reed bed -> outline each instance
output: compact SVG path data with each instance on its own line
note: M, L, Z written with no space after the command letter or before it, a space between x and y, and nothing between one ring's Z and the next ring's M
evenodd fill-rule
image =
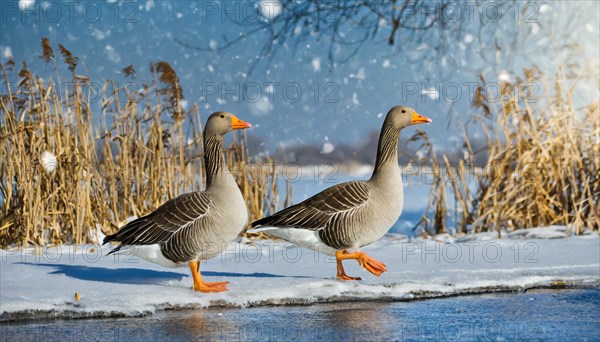
M574 93L581 90L576 81L566 90L569 81L562 73L550 81L537 68L524 71L524 77L513 83L502 83L500 101L491 102L482 95L482 88L478 89L473 105L482 113L471 118L486 133L488 161L483 165L473 165L475 155L465 134L467 158L452 166L445 155L440 163L429 146L429 141L425 133L421 133L412 140L421 140L432 159L434 171L434 182L430 195L430 206L418 225L423 234L437 234L449 231L456 234L474 232L511 230L521 228L555 225L567 225L575 234L581 234L586 229L599 231L600 222L600 106L597 97L594 103L575 107ZM545 85L543 94L523 100L516 95L528 94L524 86L533 83ZM449 228L446 223L447 218L454 218L454 224ZM482 87L486 84L482 76Z
M196 104L187 110L182 107L183 92L176 73L167 62L151 63L150 68L151 82L139 82L134 65L124 68L121 72L141 86L133 91L110 81L105 82L98 97L90 87L91 80L79 72L79 59L61 44L57 47L69 73L61 73L50 42L42 38L42 60L54 69L54 76L41 79L24 63L17 69L13 60L0 66L1 75L6 85L0 102L0 246L95 243L98 230L106 234L113 233L134 216L144 215L179 194L202 189L204 183L202 149L202 115ZM470 118L487 137L487 162L483 165L474 165L478 151L473 151L468 136L464 134L466 158L452 164L446 155L437 155L426 133L419 131L410 141L420 141L431 162L434 179L427 209L418 225L421 234L432 235L447 232L456 234L555 225L568 225L577 235L588 229L599 231L600 227L600 138L599 102L575 106L573 98L577 86L563 87L568 83L561 74L550 82L538 69L526 70L523 79L502 84L500 102L490 102L483 96L484 78L473 104L479 114ZM287 183L283 199L279 196L277 168L271 160L252 158L246 142L246 132L235 134L234 142L226 150L226 159L247 202L251 222L277 210L278 203L291 204L291 186ZM545 92L534 101L524 101L516 95L526 92L522 87L531 82L544 83ZM250 239L263 237L260 233L247 235Z
M0 106L0 246L41 246L49 244L72 244L95 243L98 228L105 234L113 233L132 217L149 213L167 200L181 194L202 189L204 183L202 149L202 116L196 104L187 111L182 108L183 92L176 73L166 61L150 64L152 79L149 83L138 82L134 66L124 68L122 73L143 86L134 91L118 86L113 82L105 81L99 99L91 90L89 78L79 73L79 61L65 46L59 45L62 60L68 67L69 75L60 74L50 41L42 39L42 58L48 65L54 65L55 76L43 80L28 69L25 62L17 72L13 60L0 66L6 86ZM230 169L235 170L236 179L248 204L250 220L258 219L267 212L276 210L280 200L274 163L269 160L251 160L245 134L236 136L233 143L226 150L226 158Z

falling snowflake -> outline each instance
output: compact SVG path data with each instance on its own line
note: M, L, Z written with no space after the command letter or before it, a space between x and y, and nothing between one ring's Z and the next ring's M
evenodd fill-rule
M321 153L324 154L328 154L334 151L335 150L335 146L333 144L329 142L325 142L322 147Z
M283 8L281 3L277 0L262 0L264 1L260 1L259 6L260 11L263 17L264 17L269 20L273 20L274 19L281 14Z
M424 95L428 96L431 99L435 101L437 101L439 98L439 93L437 89L433 87L425 89L423 89L421 93Z
M510 82L511 82L511 76L509 72L505 70L501 72L500 72L497 77L499 81Z
M311 63L314 71L317 72L321 70L321 61L319 57L314 57Z
M19 4L19 9L22 11L27 10L33 8L35 4L35 0L20 0L18 4Z
M40 162L45 171L49 174L53 173L57 168L58 164L56 156L52 153L48 151L44 151L41 156L40 158Z

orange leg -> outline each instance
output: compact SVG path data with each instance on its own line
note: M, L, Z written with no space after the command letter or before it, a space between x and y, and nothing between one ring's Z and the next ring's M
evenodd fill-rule
M361 266L371 273L379 277L382 273L387 271L386 265L372 258L363 252L359 252L349 253L345 250L341 251L336 251L336 259L338 263L338 279L347 280L342 277L346 274L343 272L343 268L341 265L341 260L347 260L352 259L356 260L359 264Z
M339 259L336 260L337 264L337 272L336 279L339 280L345 280L343 281L352 280L361 280L361 278L359 277L353 277L349 276L346 274L342 264L342 261ZM337 254L336 252L336 256L337 258Z
M192 274L192 276L194 281L193 290L206 293L209 292L222 292L228 290L227 285L229 282L203 282L199 269L201 264L197 261L188 263Z

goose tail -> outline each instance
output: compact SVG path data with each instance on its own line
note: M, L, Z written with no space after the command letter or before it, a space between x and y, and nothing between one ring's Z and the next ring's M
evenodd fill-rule
M319 230L311 230L300 228L285 228L270 226L261 226L259 227L251 229L247 231L252 233L263 232L270 236L292 243L301 247L309 249L329 255L335 255L336 250L324 244L319 235Z

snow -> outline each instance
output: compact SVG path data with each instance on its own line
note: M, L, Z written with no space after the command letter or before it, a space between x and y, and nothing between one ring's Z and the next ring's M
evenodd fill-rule
M98 40L103 40L110 36L111 34L111 30L107 30L105 31L94 28L92 28L92 32L91 35L95 37Z
M500 72L497 77L499 81L506 82L511 82L512 78L509 72L505 70L504 70Z
M428 87L430 88L423 89L421 93L422 95L426 95L428 97L432 100L437 101L439 98L439 94L438 90L434 87Z
M325 142L322 147L321 152L323 154L327 154L331 153L335 150L335 146L331 143L329 142Z
M258 116L262 116L267 114L271 112L273 108L273 104L269 101L269 97L265 96L263 96L258 100L254 102L250 102L249 105L250 111L253 115Z
M13 56L12 50L10 46L7 46L4 50L3 56L7 59L11 59L15 58Z
M321 61L319 57L314 57L311 62L312 66L314 72L317 72L321 70Z
M353 74L353 73L348 76L351 78L355 78L362 81L366 79L366 72L364 67L361 67L356 74Z
M155 4L153 0L147 0L145 4L145 6L144 6L146 11L150 11L153 7L154 9Z
M269 94L274 94L275 90L274 85L272 84L267 84L265 88L265 92Z
M512 231L507 235L512 239L553 239L562 238L574 235L575 231L564 226L550 226L550 227L527 229L521 229ZM588 231L583 234L585 236L592 233Z
M592 24L588 23L585 26L586 30L591 33L594 31L594 28Z
M344 262L347 273L364 277L361 281L345 282L335 281L335 259L279 241L260 241L253 244L235 243L220 256L203 263L201 270L206 281L231 281L228 292L213 294L196 293L190 289L192 282L188 268L168 269L128 256L106 256L107 246L101 249L94 245L50 247L36 255L33 250L0 250L0 321L20 318L65 317L130 316L146 315L164 309L228 306L239 307L265 305L304 304L356 300L408 300L497 291L521 291L529 288L560 286L600 286L600 240L597 234L544 239L523 239L529 235L543 236L542 228L515 232L497 240L496 233L483 233L444 242L442 235L432 239L410 239L403 235L391 234L363 250L373 257L387 264L389 270L378 278L359 268L355 262ZM75 301L75 293L80 293L80 302ZM551 227L551 231L559 231L559 227Z
M49 174L53 173L56 169L58 166L57 159L55 155L51 152L47 151L45 151L41 154L40 161L40 162L45 171Z
M28 10L34 8L35 4L35 0L19 0L19 9L22 11Z
M297 36L301 34L302 32L302 28L301 24L297 24L295 28L294 29L294 36Z
M552 9L550 5L546 4L542 4L539 8L539 12L541 13L545 13L551 11L551 9Z
M358 94L357 92L353 92L352 97L352 103L355 107L356 106L360 105L360 101L358 99Z
M185 100L185 99L181 100L180 99L180 104L182 108L182 109L187 110L189 107L189 101Z
M121 57L118 51L117 51L110 45L106 45L105 47L105 51L107 59L112 62L116 64L120 63L121 61Z
M264 0L259 2L259 6L260 12L262 16L269 20L273 20L274 19L281 14L283 8L281 3L277 0Z
M285 83L291 80L302 86L304 96L295 104L280 97L272 103L271 113L297 113L291 123L298 128L289 132L291 138L301 139L308 144L319 144L323 135L330 134L337 144L355 145L371 130L379 129L381 125L369 116L397 104L415 105L422 100L419 94L400 96L412 93L402 88L420 80L449 80L461 84L473 81L477 70L508 70L513 81L526 68L535 63L548 75L554 75L560 66L598 61L597 44L579 44L584 51L567 56L562 48L568 32L586 42L598 41L597 5L592 4L584 11L572 6L551 3L543 6L544 15L532 16L532 11L511 13L482 31L477 19L443 33L448 47L446 66L439 62L441 57L434 48L441 37L435 30L414 37L400 29L395 46L381 49L391 26L389 20L375 18L373 23L385 26L346 63L339 63L354 52L354 45L335 43L333 61L327 58L327 37L314 30L314 16L307 15L309 26L302 19L289 28L289 33L300 40L291 39L273 52L273 60L260 58L253 73L246 78L241 76L253 65L260 48L266 43L264 34L251 35L227 49L221 49L229 42L248 32L253 26L265 24L269 19L261 14L261 5L267 17L281 11L273 21L284 21L298 8L295 2L264 0L241 3L235 6L219 2L216 8L188 1L138 1L135 9L124 5L129 2L112 0L98 2L98 6L90 6L87 17L79 5L71 19L67 14L69 6L56 6L57 1L20 1L32 9L20 13L17 0L2 33L2 56L7 46L12 47L18 71L20 60L26 60L34 72L42 72L38 57L40 36L48 36L58 56L56 43L63 44L89 67L88 77L99 83L114 77L114 72L129 64L136 64L141 82L151 81L145 60L164 60L177 66L186 98L199 99L205 95L205 83L223 80L228 84L269 81ZM346 35L343 41L352 42L362 37L364 30L352 19L340 28L340 33ZM354 129L329 132L346 104L350 106L346 114L355 124ZM462 96L453 108L462 122L471 114L469 96ZM321 88L327 81L337 82L340 106L322 101L330 90ZM318 59L326 80L321 80L319 101L315 102L311 87L317 80L313 71ZM262 132L255 132L264 139L281 124L280 120L264 120ZM426 96L419 110L425 113L439 111L437 104ZM227 101L228 111L239 112L247 110L247 101ZM446 125L437 123L426 128L429 135L445 135ZM226 103L213 97L200 104L216 110ZM185 47L189 45L217 50L220 54L208 53ZM352 93L359 91L360 108L352 107ZM62 7L62 15L57 22L45 20L44 14L54 17ZM499 52L494 48L496 40L500 47L510 46L516 37L515 50L503 48ZM196 76L210 65L214 74ZM228 10L233 20L221 25ZM299 48L311 46L300 54L293 47L297 42ZM461 129L452 124L448 131L461 133ZM249 26L229 24L239 20L248 22ZM498 73L487 71L485 76L492 80ZM102 15L96 20L97 9L102 9ZM44 11L44 3L55 4ZM576 16L578 24L570 28ZM514 25L517 17L522 25ZM531 30L539 30L539 34L533 35ZM548 45L537 47L538 41ZM528 27L521 33L523 24ZM57 58L58 66L64 64ZM107 43L112 50L106 50Z

